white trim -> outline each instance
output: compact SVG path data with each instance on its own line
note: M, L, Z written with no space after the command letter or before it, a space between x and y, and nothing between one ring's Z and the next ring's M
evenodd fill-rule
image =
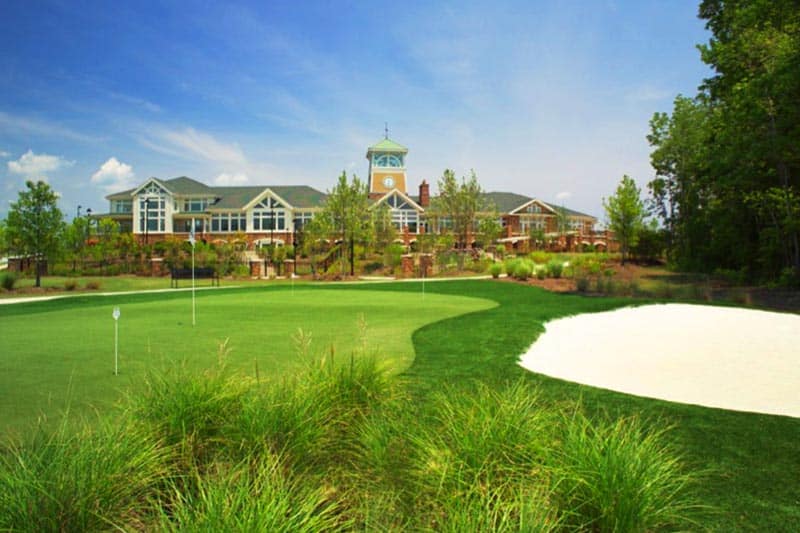
M260 193L249 202L242 207L242 210L245 211L252 209L256 204L268 196L268 195L284 204L284 209L291 210L296 209L292 205L283 198L274 192L271 188L267 187Z
M395 193L397 193L419 213L424 213L425 209L403 192L399 189L395 188L390 191L386 193L380 198L373 203L369 208L371 209L376 206L388 200L388 197Z
M156 178L152 177L145 182L130 193L133 198L144 188L151 183L154 183L172 197L174 198L175 194Z
M538 199L535 198L531 200L510 211L508 214L529 214L533 215L537 213L517 213L520 211L535 203L546 209L553 214L557 214L556 210L548 204ZM545 212L541 214L546 214Z

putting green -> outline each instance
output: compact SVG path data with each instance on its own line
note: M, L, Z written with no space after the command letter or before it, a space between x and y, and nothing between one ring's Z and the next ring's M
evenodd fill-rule
M216 364L221 344L225 342L228 365L244 375L263 377L289 371L303 362L293 338L300 329L311 338L311 356L330 355L332 349L339 361L345 361L364 344L396 373L406 369L415 358L411 334L421 326L439 320L496 306L496 302L460 296L357 290L330 290L307 287L291 291L286 288L197 292L196 325L192 326L191 293L77 298L31 304L2 306L0 315L0 433L30 424L43 414L51 418L69 407L71 411L86 412L90 407L102 411L124 394L141 387L148 369L158 370L179 363L199 372ZM114 377L114 306L120 306L119 333L119 375Z

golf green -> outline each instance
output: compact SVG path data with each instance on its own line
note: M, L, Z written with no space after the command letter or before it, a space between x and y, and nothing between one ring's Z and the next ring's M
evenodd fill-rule
M101 411L125 392L135 392L142 384L149 369L160 370L179 364L201 371L215 365L222 350L227 364L243 375L267 377L307 362L299 353L297 339L299 331L311 344L306 358L328 356L346 362L356 350L372 352L396 373L408 368L414 359L412 333L425 324L498 305L488 300L450 295L388 292L373 290L330 290L307 287L198 291L196 301L196 323L193 327L190 292L82 297L4 306L0 309L0 391L0 432L23 428L41 416L55 417L64 410L81 413L92 407ZM119 375L114 376L115 346L113 307L121 309L118 325Z

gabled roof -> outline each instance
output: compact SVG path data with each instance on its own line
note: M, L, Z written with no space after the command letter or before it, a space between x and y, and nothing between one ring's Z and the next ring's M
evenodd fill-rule
M509 213L523 205L533 200L532 198L519 194L507 192L489 192L484 194L484 198L493 204L499 213Z
M369 147L367 153L368 155L373 152L381 152L404 153L404 154L408 152L408 148L407 148L392 140L387 137L383 139L377 143Z
M569 216L573 216L588 217L596 220L596 218L592 215L587 214L577 211L561 206L557 203L547 202L540 200L543 204L547 205L555 211L563 210L565 214Z
M283 199L295 208L304 208L321 207L327 195L308 186L233 186L231 187L215 187L211 188L220 200L210 208L216 210L231 210L242 209L263 193L267 188Z
M214 195L213 188L193 179L183 176L160 182L172 192L177 195Z
M370 206L376 206L387 201L390 196L396 195L402 198L413 207L416 211L420 212L424 212L426 210L413 199L399 189L395 188L385 194L381 197L375 200Z

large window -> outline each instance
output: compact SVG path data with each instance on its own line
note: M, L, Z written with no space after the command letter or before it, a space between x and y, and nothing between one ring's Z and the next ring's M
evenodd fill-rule
M253 231L270 231L279 230L281 231L286 229L286 207L274 198L266 198L253 207Z
M204 219L194 219L194 234L205 233L205 223ZM192 220L184 220L181 226L181 230L175 230L178 231L182 231L186 233L192 233Z
M383 154L374 154L372 162L373 166L380 167L387 167L398 168L403 166L403 155Z
M306 224L312 220L314 213L312 212L296 212L294 216L294 225L296 231L301 231Z
M192 198L184 200L183 207L183 212L201 212L205 211L206 207L213 203L212 199L206 198Z
M139 199L139 231L143 233L148 232L165 232L166 208L166 203L164 197L146 197Z
M111 203L111 213L123 214L127 214L132 213L133 207L133 200L113 200Z
M221 213L213 214L211 218L211 233L233 233L241 231L246 231L246 216L242 213L234 212L232 213Z

